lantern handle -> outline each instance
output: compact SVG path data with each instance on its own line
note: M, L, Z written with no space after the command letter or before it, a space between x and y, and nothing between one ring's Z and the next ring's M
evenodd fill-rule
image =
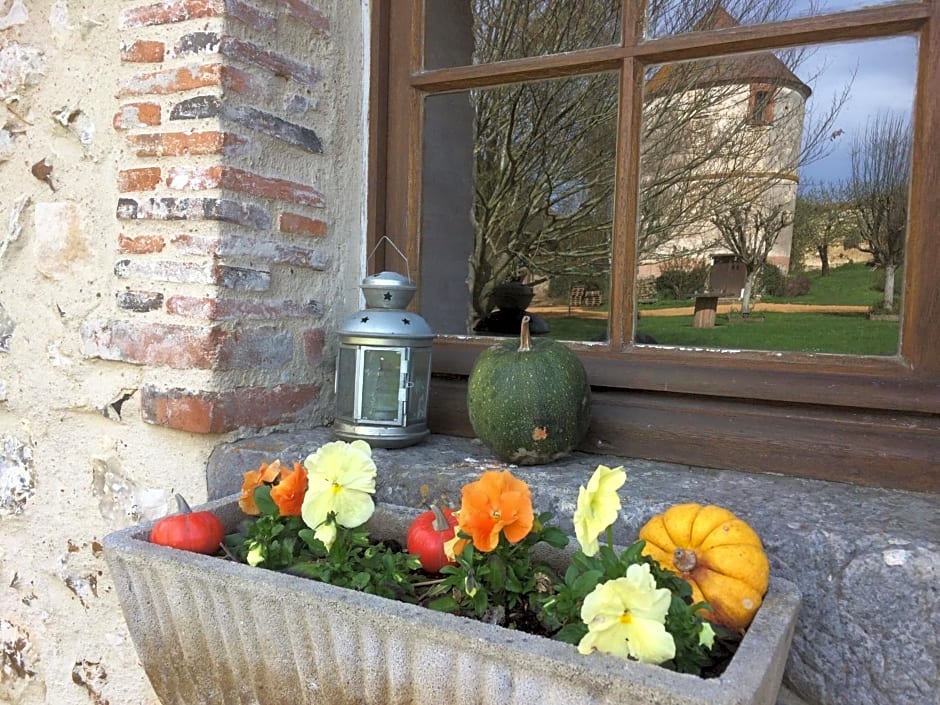
M411 280L410 271L410 267L408 259L404 254L387 235L383 235L377 242L375 246L369 254L367 258L367 268L369 262L374 256L379 246L385 241L387 241L403 260L406 266L406 274L409 280Z

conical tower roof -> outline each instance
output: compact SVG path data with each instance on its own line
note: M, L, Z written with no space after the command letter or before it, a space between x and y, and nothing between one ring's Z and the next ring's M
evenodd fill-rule
M656 71L646 84L645 91L647 96L719 85L754 83L763 83L792 88L808 98L812 90L776 56L772 52L764 51L746 54L697 60L692 63L667 64ZM695 31L717 30L740 26L739 22L720 4L716 4L694 27ZM691 66L687 71L680 67Z

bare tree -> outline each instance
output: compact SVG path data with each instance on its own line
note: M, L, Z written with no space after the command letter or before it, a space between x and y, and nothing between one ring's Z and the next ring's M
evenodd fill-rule
M742 301L742 315L749 315L751 300L755 283L780 232L791 223L791 216L781 204L767 206L747 204L735 206L713 214L712 221L719 233L721 244L733 254L745 265L746 277Z
M475 240L468 270L474 316L486 316L494 286L525 276L530 283L561 275L589 277L609 273L617 122L617 80L615 74L597 74L471 91L475 116L474 197L473 218ZM806 53L798 49L781 55L789 68L783 82L769 84L760 100L779 107L762 111L769 119L754 125L755 107L727 75L727 60L706 60L669 65L669 81L650 73L643 112L638 237L639 258L689 254L687 242L699 240L698 252L716 244L712 213L762 201L783 182L793 183L797 168L824 153L841 100L809 130L803 130L803 112L786 109L784 91L803 84L792 72ZM619 42L621 0L471 0L475 24L474 60L482 63ZM647 25L683 32L696 23L729 16L715 0L651 2ZM728 0L736 16L762 22L787 14L790 0ZM768 176L767 154L776 154L776 165ZM757 178L741 180L742 173L762 174ZM775 136L790 132L786 145ZM687 250L676 252L678 242Z
M801 261L807 252L814 251L821 261L821 276L828 276L830 269L829 249L836 244L844 241L854 227L850 205L846 202L845 189L837 184L827 183L810 183L801 187L796 203L793 224L793 239L791 260L796 257Z
M893 311L896 273L904 258L912 143L912 131L909 117L900 114L881 112L869 119L864 130L853 138L850 155L851 171L847 189L858 224L861 243L858 248L872 255L874 266L885 270L884 306L887 311Z
M525 278L530 285L561 273L588 275L609 270L610 224L612 217L613 159L616 147L617 83L612 73L542 82L471 91L475 120L474 177L475 189L472 219L476 236L469 264L469 283L474 317L481 318L491 310L492 291L500 284ZM616 42L619 38L620 0L573 0L563 3L540 0L472 0L475 42L474 61L485 62L547 54Z

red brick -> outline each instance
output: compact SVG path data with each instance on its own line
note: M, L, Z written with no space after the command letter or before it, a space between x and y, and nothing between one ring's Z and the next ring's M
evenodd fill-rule
M310 329L304 332L303 337L303 344L305 357L308 363L312 365L317 365L322 361L325 338L325 331L319 328L317 329Z
M225 333L220 327L189 327L178 325L135 323L118 320L85 323L81 331L83 350L85 356L151 366L167 366L176 369L214 369L217 365L219 350Z
M121 106L120 110L114 115L113 125L116 130L124 130L152 126L157 126L161 124L161 106L154 103L129 103Z
M270 81L265 81L255 75L233 66L226 65L221 68L221 78L223 87L236 93L250 97L261 103L268 102L273 99L274 92L277 88L277 84Z
M167 186L176 189L203 190L219 188L246 193L270 199L285 200L321 208L324 204L324 195L312 187L288 180L265 177L249 171L226 166L203 167L173 167L168 171Z
M262 239L256 236L228 233L223 237L211 237L194 235L186 233L175 237L172 242L183 254L210 256L216 258L241 258L289 265L321 271L327 270L330 265L330 257L321 253L321 248L288 244L276 240Z
M240 148L247 144L247 140L235 133L215 131L188 133L181 132L136 134L127 136L128 142L138 157L153 157L216 154L233 154Z
M225 12L225 0L168 0L144 6L128 8L121 11L119 22L121 29L134 27L160 25L195 19L220 16Z
M164 248L166 243L163 237L159 236L138 236L132 237L121 233L118 237L118 248L120 252L131 254L149 254L161 252Z
M271 272L208 262L188 262L157 260L123 259L115 263L114 270L115 276L125 279L138 278L175 283L189 283L213 285L233 290L260 292L269 290L271 285Z
M127 81L118 91L117 97L144 95L163 95L187 91L210 86L221 86L221 64L209 64L199 66L181 67L139 74Z
M276 30L277 18L273 15L267 14L240 0L226 0L226 7L229 15L239 20L245 24L255 29L267 32L271 32Z
M170 197L137 199L119 197L116 215L120 219L155 220L208 220L232 223L257 230L268 230L272 225L270 213L263 207L253 203L246 203L230 199L208 198L174 198Z
M231 58L263 68L277 76L290 78L304 85L315 86L321 81L321 75L314 67L250 42L231 36L226 36L221 39L219 50L222 54Z
M161 183L162 177L162 173L160 167L147 167L143 168L128 169L120 171L118 175L118 186L120 193L128 192L153 190Z
M329 20L320 10L303 0L274 0L277 4L285 6L291 15L301 20L308 26L319 33L325 35L329 34L330 26Z
M313 219L297 214L284 212L279 215L278 224L279 230L286 233L304 235L312 237L323 237L326 233L326 225L325 221L317 219Z
M175 283L214 284L215 280L211 263L184 262L161 260L122 259L116 262L114 269L115 276L122 278L136 278Z
M165 51L165 44L159 41L137 40L129 45L122 44L120 52L121 56L121 61L132 63L158 63L164 61Z
M289 300L266 301L235 299L225 299L176 295L167 299L166 306L167 312L176 315L212 320L234 320L247 319L266 320L319 315L323 311L317 302L299 303Z
M247 370L280 370L292 359L292 336L287 332L274 328L244 328L224 329L219 326L186 326L177 324L141 323L115 319L106 321L93 321L83 325L81 333L83 351L86 356L147 366L162 366L176 369Z
M162 390L152 385L144 385L141 389L141 412L143 420L147 423L194 433L219 434L242 428L260 428L281 424L309 420L317 412L316 405L320 397L320 387L309 384L295 385L283 384L273 387L242 387L227 391L203 391L177 388Z

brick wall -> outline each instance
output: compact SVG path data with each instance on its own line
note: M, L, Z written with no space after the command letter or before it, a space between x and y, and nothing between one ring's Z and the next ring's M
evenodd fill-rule
M121 73L112 126L124 140L116 177L119 197L113 208L120 227L114 243L113 306L109 315L86 321L81 330L83 352L90 356L154 369L141 390L141 415L149 423L200 433L221 433L238 428L276 425L307 420L319 410L324 375L315 373L322 361L324 297L337 268L330 204L322 180L332 155L328 102L337 80L319 58L330 54L331 18L306 0L169 0L124 7L119 16ZM175 385L165 370L187 370L187 385Z
M358 308L362 258L364 3L353 0L26 0L0 3L0 410L0 661L15 668L0 668L0 703L149 705L157 703L128 635L100 546L107 532L176 511L176 492L197 506L206 498L206 463L215 445L264 428L319 427L331 416L336 322Z

